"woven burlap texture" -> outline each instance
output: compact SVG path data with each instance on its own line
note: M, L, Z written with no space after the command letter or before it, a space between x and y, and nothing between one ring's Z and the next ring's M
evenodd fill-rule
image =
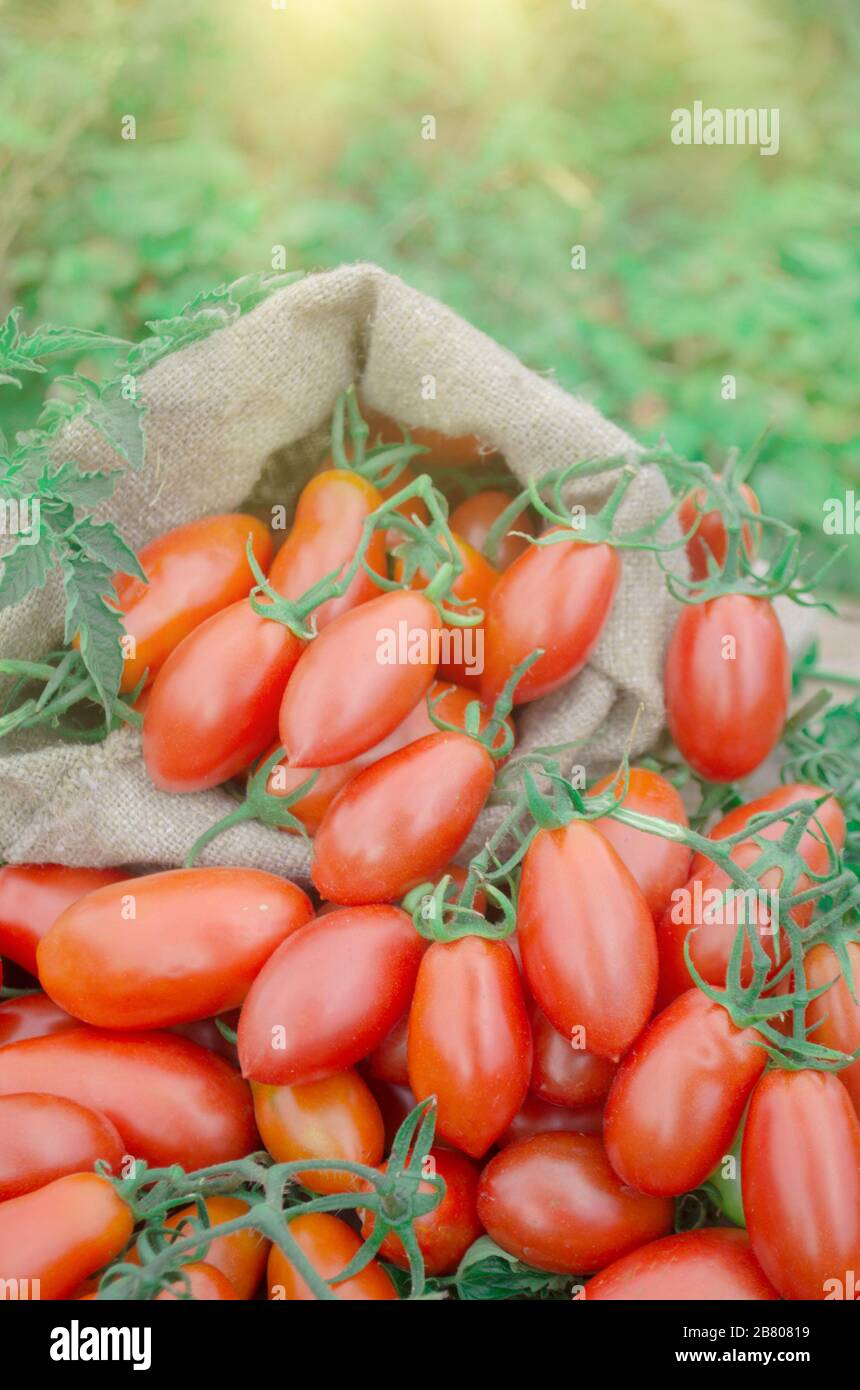
M636 443L589 404L568 394L441 304L373 265L358 264L308 276L275 294L242 319L156 364L138 383L146 404L147 460L142 472L122 471L114 497L103 509L135 548L175 525L209 513L237 509L249 498L290 504L324 448L324 431L338 393L356 380L367 403L395 418L455 435L475 434L501 454L520 481L576 461L637 454ZM144 772L138 734L125 728L97 746L25 738L0 754L3 859L13 862L146 866L180 864L195 838L236 803L224 789L179 797L155 791ZM676 610L653 554L625 551L620 588L608 623L586 669L564 688L519 714L520 748L582 739L583 747L570 760L592 768L621 754L638 707L642 706L633 752L653 745L663 725L661 666ZM247 823L229 830L206 851L199 862L250 865L306 879L310 854L300 838ZM0 656L34 659L62 641L62 594L53 580L17 608L0 613ZM619 530L640 526L662 514L670 499L659 471L641 468L618 515ZM93 468L116 463L106 443L84 424L63 437L63 454ZM592 480L569 499L592 507L606 495L607 479ZM485 812L466 849L480 845L494 817Z

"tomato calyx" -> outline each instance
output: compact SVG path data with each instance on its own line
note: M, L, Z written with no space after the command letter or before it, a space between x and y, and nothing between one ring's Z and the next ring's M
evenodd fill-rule
M202 851L216 838L227 830L248 820L254 820L265 825L281 828L288 828L310 842L305 825L291 813L290 807L310 792L319 775L319 769L309 772L308 778L288 793L271 794L268 790L268 782L275 768L285 757L285 750L279 746L256 763L247 779L244 797L235 808L201 834L192 846L185 858L183 868L194 867Z
M144 672L136 687L128 694L111 697L87 670L83 657L78 649L61 649L50 652L42 661L0 660L0 674L17 678L6 698L0 720L0 738L17 730L49 724L62 739L80 742L101 742L112 732L126 724L142 729L143 716L133 707L145 686L148 673ZM39 684L43 687L38 695L29 693ZM93 717L96 707L100 712L97 719ZM77 711L77 717L68 718L72 711Z
M279 1247L319 1300L338 1300L337 1285L359 1273L372 1262L389 1232L397 1235L409 1259L410 1299L420 1298L426 1286L424 1261L412 1224L435 1209L446 1195L445 1179L424 1173L435 1130L435 1103L431 1097L414 1108L397 1131L385 1171L343 1159L305 1159L276 1164L264 1153L188 1173L178 1166L151 1170L139 1161L134 1177L108 1179L131 1208L138 1230L134 1247L139 1263L120 1260L103 1272L97 1296L99 1300L151 1300L181 1277L182 1266L204 1260L212 1242L251 1229ZM321 1277L290 1231L290 1223L299 1216L345 1209L374 1213L374 1229L348 1265L329 1281ZM360 1178L359 1190L305 1199L300 1175L319 1170L347 1172ZM218 1195L239 1196L248 1209L230 1220L210 1225L204 1199ZM198 1213L183 1223L181 1233L164 1223L171 1212L194 1202Z
M508 721L514 706L514 694L519 681L531 666L543 656L543 649L538 648L516 666L494 702L490 715L482 729L482 704L477 698L467 705L462 723L456 724L447 720L438 713L438 709L456 687L447 685L434 696L427 695L427 711L432 722L441 732L464 733L483 746L495 763L501 763L509 757L515 742L515 736Z
M402 906L411 916L416 929L423 938L433 941L451 942L470 935L492 940L503 940L512 935L516 927L516 913L510 898L506 893L485 878L483 870L478 864L479 856L469 867L463 888L454 898L449 891L454 880L447 874L436 884L428 883L417 886L403 899ZM491 904L501 912L501 922L490 922L485 915L473 906L475 896L479 889L490 899Z

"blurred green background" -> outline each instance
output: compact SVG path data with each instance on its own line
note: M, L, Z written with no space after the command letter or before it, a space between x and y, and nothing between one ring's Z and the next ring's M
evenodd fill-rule
M821 534L822 501L860 483L857 446L858 302L860 298L860 125L856 118L860 7L854 0L588 0L584 11L563 0L283 0L86 0L0 0L0 309L23 303L28 323L64 322L139 338L145 319L168 315L202 289L271 264L272 246L285 246L287 267L310 269L370 258L445 301L542 372L550 372L647 442L666 436L677 450L719 462L732 444L748 449L765 426L772 427L753 478L766 506L805 528L807 549L824 559L835 543ZM743 147L678 148L669 139L671 110L698 100L717 107L780 107L782 147L774 158ZM860 592L856 549L848 549L830 578L843 591ZM35 384L2 407L24 423ZM587 271L570 269L571 246L587 246ZM738 378L737 400L720 399L724 373ZM137 140L120 139L122 117L136 117ZM420 139L424 115L437 118L437 139Z

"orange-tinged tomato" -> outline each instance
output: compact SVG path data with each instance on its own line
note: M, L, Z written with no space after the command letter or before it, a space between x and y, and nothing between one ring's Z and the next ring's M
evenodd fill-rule
M245 1300L252 1298L264 1275L270 1243L255 1229L243 1228L228 1234L216 1236L206 1247L202 1261L185 1264L184 1268L191 1278L195 1297L209 1296L195 1291L194 1283L199 1271L214 1271L228 1281L233 1292L230 1296ZM211 1196L204 1199L209 1226L215 1227L237 1219L249 1210L248 1203L238 1198L227 1196ZM164 1226L178 1233L177 1238L186 1239L194 1233L193 1222L202 1225L197 1205L193 1203L170 1214L164 1221ZM133 1249L126 1258L130 1263L140 1263L137 1251Z
M424 446L430 453L417 460L421 469L437 465L445 467L467 467L486 463L496 452L489 449L474 435L451 436L427 427L408 425L409 433L414 443ZM389 417L369 406L362 399L360 406L362 413L370 428L370 438L388 444L401 442L403 436L401 426Z
M51 864L8 864L0 868L0 955L12 960L33 975L37 973L36 952L39 942L59 915L78 899L100 887L126 880L129 874L117 869L93 869Z
M105 1028L144 1029L206 1018L240 1005L258 972L279 944L311 918L313 910L307 895L290 881L256 869L214 868L169 870L99 889L71 906L50 929L38 948L39 977L51 998L83 1021Z
M699 580L707 577L709 560L712 556L719 569L723 566L726 556L728 538L724 519L721 513L715 509L702 513L701 508L704 496L703 490L695 489L682 501L678 513L679 523L684 534L689 533L700 517L697 529L687 542L687 551L693 579ZM752 558L756 541L749 523L743 526L743 547L748 557ZM756 512L762 511L754 490L747 484L742 484L740 490L747 504Z
M116 1173L126 1149L114 1125L104 1115L63 1098L39 1093L18 1093L0 1097L0 1202L22 1195L68 1174L94 1170L97 1160L103 1160Z
M143 547L138 558L148 580L122 575L115 580L117 602L130 643L123 644L125 655L120 690L126 694L135 688L146 670L150 682L169 655L194 628L217 612L246 596L256 582L245 552L250 538L257 563L265 573L272 555L272 540L268 528L253 516L241 514L208 516L171 530Z
M325 1212L296 1216L290 1223L290 1232L316 1272L330 1282L348 1265L361 1246L360 1237L343 1221ZM348 1301L395 1300L397 1294L390 1277L375 1258L360 1273L345 1281L333 1284L332 1289L338 1298ZM312 1301L316 1296L283 1251L273 1244L268 1261L268 1278L269 1300Z
M208 1263L201 1262L182 1266L182 1272L188 1281L178 1280L169 1288L163 1289L156 1297L156 1301L170 1300L235 1301L242 1297L223 1273Z
M413 1229L424 1260L426 1273L431 1276L443 1275L454 1271L469 1248L483 1232L477 1216L477 1196L479 1173L477 1166L461 1154L445 1148L433 1147L427 1156L424 1169L427 1176L441 1177L445 1183L445 1193L437 1208L413 1221ZM408 1269L408 1259L401 1240L395 1233L388 1233L380 1246L380 1256L401 1268ZM372 1233L375 1225L375 1213L364 1212L362 1224L362 1235L366 1238ZM421 1182L419 1191L432 1191L430 1182Z
M430 687L436 670L432 635L439 622L433 604L416 591L391 591L342 615L306 647L286 687L280 709L279 736L291 766L324 767L353 759L392 733Z
M298 600L314 585L332 574L341 575L355 555L366 519L383 502L382 494L361 475L346 469L328 469L312 478L302 491L290 533L275 559L268 577L271 585L287 599ZM324 603L313 615L318 632L339 615L379 594L379 590L364 567L360 567L345 593ZM372 536L365 554L366 567L384 576L386 572L385 540L382 531Z
M660 836L626 826L611 817L602 817L592 823L610 843L638 883L652 913L656 914L664 910L669 901L673 890L684 884L689 872L691 852L687 847ZM682 799L676 788L657 772L632 766L629 771L628 788L622 804L628 810L685 826L689 823ZM597 782L592 790L596 794L606 789L614 778L610 775ZM616 795L617 801L622 791L620 787Z
M118 1256L128 1241L134 1225L131 1209L117 1194L109 1180L93 1173L79 1173L58 1178L39 1189L0 1203L0 1279L21 1298L37 1297L47 1301L68 1298L82 1281ZM38 1280L38 1292L31 1291Z
M484 662L485 633L483 625L461 628L445 625L440 630L440 648L439 677L475 689L479 684ZM450 609L470 615L477 610L484 614L491 594L500 574L481 553L454 531L453 538L456 550L464 568L452 585L452 595L466 607L461 608L449 602ZM424 589L428 582L427 576L420 569L412 576L411 585L412 589ZM395 559L394 575L398 582L402 581L405 568L403 560Z
M252 1083L256 1121L264 1144L277 1163L326 1158L375 1166L380 1162L384 1149L384 1126L379 1108L367 1084L355 1070L348 1069L322 1080L301 1085L279 1086ZM299 1180L311 1191L322 1194L360 1190L361 1179L348 1172L315 1168L299 1175Z
M200 791L216 786L243 771L273 743L277 735L279 710L284 690L304 645L285 625L256 613L248 600L241 600L201 624L171 653L154 682L144 716L143 755L149 777L159 790L174 792Z
M483 551L488 535L496 522L513 500L509 493L491 489L477 493L460 503L451 513L449 520L451 528L478 551ZM538 533L537 521L527 506L514 519L507 534L503 536L497 548L495 562L499 570L504 571L528 548L529 542L521 535L511 534L518 531L535 537Z

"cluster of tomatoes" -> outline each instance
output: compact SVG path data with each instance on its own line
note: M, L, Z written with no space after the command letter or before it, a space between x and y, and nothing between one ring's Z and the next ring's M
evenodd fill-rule
M725 868L678 840L604 816L537 828L515 873L515 931L499 929L491 890L452 862L473 829L515 736L509 708L553 692L583 669L611 611L621 572L617 548L563 534L545 546L508 533L490 564L481 547L511 497L491 490L470 495L449 517L458 558L452 598L480 611L484 668L434 660L431 638L442 623L432 575L404 566L395 528L366 529L387 491L351 468L327 467L305 486L290 533L273 560L270 530L248 515L210 517L161 536L140 553L148 583L120 577L115 588L129 640L123 686L143 713L143 760L157 788L180 794L243 778L263 759L269 796L289 803L289 828L312 836L312 897L286 878L242 867L185 868L131 878L119 871L11 865L0 870L0 952L26 987L0 1003L0 1278L39 1288L41 1298L93 1298L106 1267L140 1263L140 1213L122 1187L139 1163L189 1172L242 1160L263 1146L275 1163L313 1162L291 1191L290 1246L241 1223L254 1201L244 1190L177 1205L163 1220L162 1242L205 1214L216 1233L156 1296L216 1299L314 1298L294 1251L344 1299L396 1299L407 1254L395 1228L374 1239L374 1216L357 1201L368 1182L348 1166L384 1169L394 1134L417 1102L432 1101L436 1140L425 1161L421 1188L443 1195L412 1223L427 1275L446 1286L479 1237L530 1269L571 1278L570 1291L588 1299L854 1299L860 1266L860 1061L840 1072L768 1065L768 1052L691 978L685 949L704 984L725 985L735 935L694 906L730 883ZM666 659L669 723L680 751L702 778L730 782L757 767L777 743L786 713L789 667L781 632L767 598L730 594L683 609ZM849 1056L860 1048L860 945L848 943L854 991L827 945L808 953L809 1025L818 1041ZM808 797L821 802L797 849L813 881L845 839L844 815L818 788L790 785L734 809L709 832L714 843ZM701 1228L675 1233L676 1199L705 1186L743 1130L737 1224L719 1213ZM619 807L685 828L688 818L676 787L656 770L631 768ZM466 893L475 931L419 933L413 898L445 878ZM315 610L304 633L265 613L346 569L364 537L364 563ZM689 559L704 575L726 542L718 515L697 512ZM418 634L406 660L379 662L380 632ZM760 846L740 835L731 859L749 865ZM366 1239L374 1249L361 1268L337 1282ZM312 1197L341 1195L342 1213L314 1208ZM537 535L536 516L524 511L512 530ZM678 892L694 905L692 921L672 911ZM776 937L761 919L761 941L776 962ZM753 972L750 942L740 972Z

